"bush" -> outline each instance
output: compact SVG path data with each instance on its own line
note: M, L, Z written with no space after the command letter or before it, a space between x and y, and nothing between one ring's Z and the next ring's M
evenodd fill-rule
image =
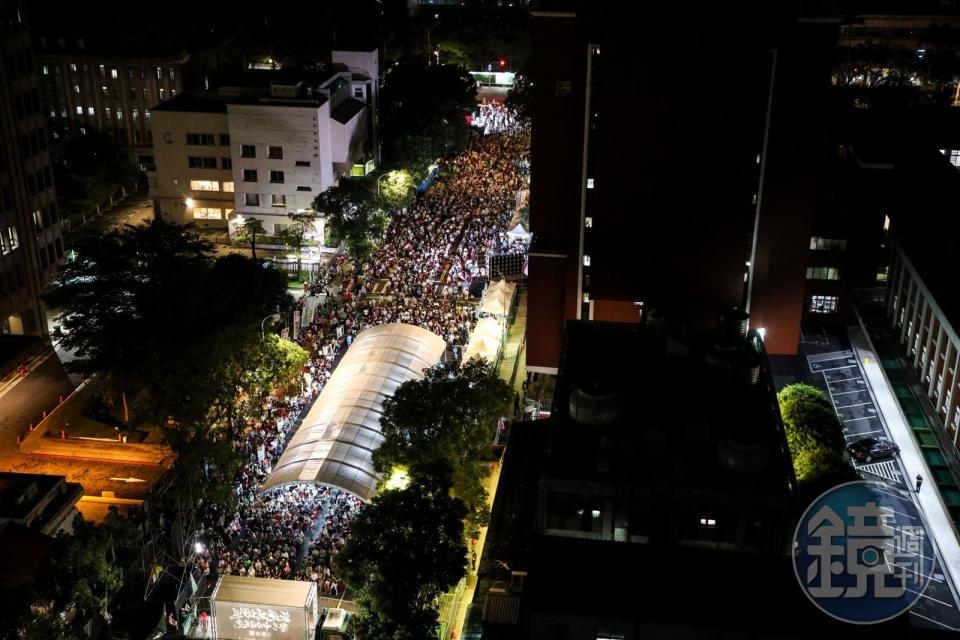
M802 483L820 482L833 477L848 479L852 470L842 457L845 447L841 424L830 402L820 390L808 384L794 384L783 388L777 396L797 479Z

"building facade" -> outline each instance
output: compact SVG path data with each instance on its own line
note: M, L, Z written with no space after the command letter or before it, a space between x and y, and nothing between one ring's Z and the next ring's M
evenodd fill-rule
M217 92L185 94L169 100L154 109L151 124L156 145L153 170L147 174L156 213L165 219L228 230L232 234L250 216L261 220L268 235L281 235L291 222L290 215L309 213L315 196L334 185L340 177L367 172L376 162L374 107L378 104L377 51L365 52L333 52L334 60L347 60L326 74L279 71L254 71L220 78ZM312 236L323 237L322 220L315 220Z
M673 15L643 15L643 9L570 1L568 11L534 11L534 106L531 151L530 231L535 235L530 252L528 368L541 373L557 373L564 322L569 319L637 322L654 316L692 327L710 326L723 308L747 308L756 327L765 327L770 353L795 353L799 332L805 283L804 270L815 203L823 108L830 85L830 61L837 21L802 16L772 8L761 16L720 10L689 20ZM670 52L670 65L657 62L665 50ZM676 46L695 39L700 46Z
M239 40L240 30L233 27L217 27L198 33L191 33L182 28L155 26L146 31L138 31L125 24L111 25L109 35L103 36L104 25L88 24L84 15L76 25L53 23L35 37L38 67L41 73L44 109L50 123L51 135L56 139L69 137L93 129L108 133L117 145L130 149L145 170L153 164L150 152L153 144L150 120L152 107L187 91L208 90L211 77L224 67L234 44Z
M923 390L936 412L947 442L958 450L960 382L957 373L960 368L960 336L957 332L957 304L953 299L952 280L937 289L935 282L948 278L960 258L953 246L925 243L895 242L892 246L887 306L890 323Z
M52 278L55 266L63 256L63 246L41 98L40 68L34 57L25 16L19 9L3 9L0 13L0 41L3 63L0 67L0 185L0 334L46 335L47 326L39 294Z

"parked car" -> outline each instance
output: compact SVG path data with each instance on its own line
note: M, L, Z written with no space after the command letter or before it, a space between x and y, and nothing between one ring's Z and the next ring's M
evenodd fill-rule
M861 463L868 463L880 459L896 457L899 453L899 447L895 444L885 439L869 437L852 442L848 445L847 450L856 462Z

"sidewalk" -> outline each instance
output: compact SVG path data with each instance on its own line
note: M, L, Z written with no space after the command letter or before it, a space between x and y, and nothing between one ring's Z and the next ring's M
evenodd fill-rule
M900 461L905 471L908 485L912 485L915 477L919 474L928 483L932 484L933 475L927 464L906 420L869 340L860 327L849 331L850 342L861 368L871 387L881 414L892 438L900 448ZM944 503L935 488L928 485L918 493L914 493L915 500L926 521L926 527L943 560L941 568L956 598L960 588L960 541Z

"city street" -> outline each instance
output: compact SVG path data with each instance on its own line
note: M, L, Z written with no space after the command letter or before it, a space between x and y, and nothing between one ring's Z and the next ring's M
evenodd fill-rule
M10 385L0 397L0 471L65 475L70 482L79 482L83 487L85 496L101 497L104 492L112 492L116 498L142 500L153 485L165 471L164 467L81 461L25 455L17 450L16 437L30 422L36 423L44 413L57 405L61 394L66 398L74 388L57 355L50 355L26 377ZM109 504L83 503L81 509L87 517L103 517Z
M841 348L849 345L828 341L819 345L805 344L802 349L812 375L811 383L825 390L843 425L844 437L847 444L867 437L884 438L894 442L901 448L901 456L854 465L862 479L885 483L893 494L913 500L925 518L924 526L933 539L937 557L929 559L935 566L929 585L911 611L918 624L937 629L960 630L960 609L951 576L944 571L944 550L957 546L957 541L951 530L937 526L939 520L933 506L927 504L936 489L929 488L918 497L913 490L913 477L918 473L914 465L904 465L904 458L912 459L919 456L915 443L908 431L892 434L888 424L895 419L895 402L889 389L884 389L882 380L865 374L865 367L876 366L876 357L858 340L853 348ZM877 401L878 397L890 396L893 407Z

